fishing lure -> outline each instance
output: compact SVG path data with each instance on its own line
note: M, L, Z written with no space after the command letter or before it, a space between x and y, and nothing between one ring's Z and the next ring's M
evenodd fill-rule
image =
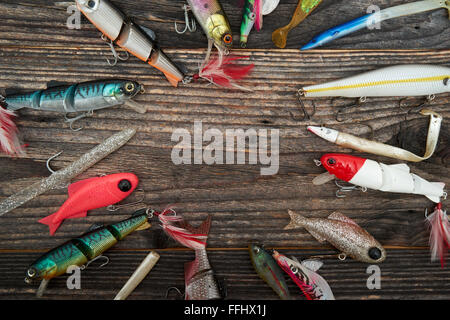
M241 26L240 31L240 44L241 48L246 48L248 40L248 37L254 26L257 31L261 31L263 24L263 16L269 14L275 10L279 4L279 0L245 0L243 9L243 13Z
M303 104L301 97L348 97L359 98L362 102L367 97L388 97L411 96L427 96L430 100L437 94L450 92L450 68L444 66L411 64L409 65L400 65L387 67L346 78L322 84L314 85L301 88L298 92L301 104Z
M166 210L158 215L163 227L167 234L182 245L195 250L195 260L184 265L185 275L185 300L209 300L222 299L221 289L217 281L213 270L209 262L206 249L207 239L211 224L211 219L210 215L197 229L193 227L178 216L171 216L167 215L174 210Z
M445 8L450 11L450 4L448 0L426 0L401 5L389 8L370 14L361 17L338 26L330 29L316 36L307 44L300 49L302 50L306 50L318 47L335 40L365 28L373 26L387 20L404 16L425 12L441 8Z
M448 249L450 249L450 221L448 216L442 208L442 204L438 203L433 213L429 215L426 215L426 220L429 225L431 229L430 238L429 240L431 252L431 261L440 260L442 268L444 267L445 259Z
M336 212L329 215L328 218L307 218L288 209L291 220L290 224L284 228L286 230L304 228L317 240L321 243L328 242L342 252L345 256L349 256L356 260L367 263L380 263L384 261L386 257L386 251L376 239L363 229L351 219L340 213Z
M25 282L31 284L35 281L42 281L38 291L38 297L42 295L50 280L66 273L67 269L71 266L82 266L86 267L89 263L97 259L106 251L131 233L137 230L144 230L150 228L148 221L151 216L149 209L141 209L133 214L133 216L120 222L106 226L102 226L96 225L92 226L88 232L76 238L71 240L48 252L35 261L27 270L26 275Z
M269 252L268 252L261 246L254 244L249 244L249 252L251 260L255 270L258 274L279 296L283 300L287 300L291 299L290 293L285 280L283 272Z
M164 73L168 80L173 86L177 87L178 83L184 79L184 75L174 63L165 55L161 49L156 46L154 42L156 39L155 33L149 29L135 24L129 21L124 14L107 0L76 0L77 7L87 18L93 24L111 41L110 45L117 60L117 55L112 44L115 43L128 52L149 64Z
M50 190L58 188L69 183L72 179L88 169L101 160L120 148L130 140L136 134L136 129L129 128L113 135L97 146L85 154L68 166L56 172L52 171L52 174L48 177L41 180L5 199L0 202L0 216L20 206L30 200Z
M43 224L48 225L51 235L54 235L62 222L66 219L73 219L86 217L87 211L108 206L119 202L126 198L134 191L138 184L138 177L131 173L121 173L98 177L82 180L68 186L68 193L69 197L57 212L38 221Z
M291 278L297 285L308 300L335 300L334 296L330 287L324 278L320 276L317 272L324 264L318 260L305 260L300 262L294 257L290 259L274 250L272 256L278 264Z
M350 148L359 151L393 158L406 161L419 162L427 159L431 157L435 151L439 136L442 120L442 116L429 110L424 109L419 112L423 115L429 115L430 119L425 154L423 157L416 155L409 151L396 147L358 137L356 136L335 130L323 127L308 126L307 129L318 136L330 142L346 148Z
M326 154L319 161L328 172L323 175L332 179L337 178L363 188L367 188L387 192L416 194L425 196L433 202L438 203L442 197L446 198L447 194L444 191L445 184L441 182L429 182L422 178L410 172L409 166L405 164L400 164L388 165L371 160L344 154ZM320 176L312 182L316 185L322 184L322 177Z
M298 4L289 24L283 27L276 30L272 33L272 40L275 45L280 48L285 48L287 40L288 33L297 26L311 14L323 0L299 0Z

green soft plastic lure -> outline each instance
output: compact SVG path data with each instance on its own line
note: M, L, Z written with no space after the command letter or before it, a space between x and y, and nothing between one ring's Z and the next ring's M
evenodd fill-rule
M147 229L151 226L148 222L151 215L147 209L141 209L133 214L133 216L117 223L106 226L98 226L94 225L88 232L57 247L51 250L36 260L27 270L26 275L25 282L31 284L35 281L42 281L41 286L38 291L38 296L41 296L47 285L50 280L66 273L67 269L71 266L76 266L80 267L85 266L102 255L106 251L134 231Z

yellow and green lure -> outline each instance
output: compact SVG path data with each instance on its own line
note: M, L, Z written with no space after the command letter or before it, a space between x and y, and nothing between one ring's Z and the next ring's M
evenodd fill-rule
M67 269L71 266L83 266L96 259L118 242L134 231L148 229L151 225L147 222L151 216L147 209L142 209L134 213L132 217L114 224L102 227L93 227L92 230L53 249L48 252L35 261L27 270L26 275L25 282L29 284L35 281L43 280L41 286L43 291L50 280L66 273Z

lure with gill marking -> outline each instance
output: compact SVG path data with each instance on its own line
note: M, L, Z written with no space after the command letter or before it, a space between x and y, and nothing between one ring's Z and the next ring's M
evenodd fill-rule
M324 278L320 276L317 272L324 264L318 260L305 260L300 262L294 257L290 259L276 251L273 252L273 257L281 268L286 272L301 290L307 300L335 300L334 296L330 287Z
M96 177L80 181L69 185L68 190L69 197L56 213L39 220L39 222L48 226L50 230L50 234L53 235L65 219L70 219L86 217L87 211L108 206L119 202L126 198L134 191L138 184L138 179L133 173L119 173L101 177Z
M328 242L346 255L351 257L356 260L367 263L380 263L384 261L386 257L386 251L377 240L357 224L351 219L340 213L336 212L332 213L328 218L307 218L290 210L288 210L291 220L289 225L285 227L285 230L303 228L307 230L315 239L322 243Z
M426 0L424 1L419 1L405 4L389 8L373 13L369 14L330 29L316 36L307 44L300 49L302 50L306 50L318 47L367 27L369 28L387 20L404 16L425 12L441 8L445 8L450 11L450 2L447 0Z
M66 273L67 269L71 266L82 266L87 264L100 256L107 250L136 230L142 230L147 229L151 226L148 222L149 216L147 213L149 209L143 209L134 213L132 217L117 223L106 226L93 226L90 231L51 250L35 261L27 270L26 275L25 282L31 284L35 281L42 281L40 291L45 290L45 287L50 280Z
M277 263L270 253L261 246L254 244L249 244L249 252L252 263L255 270L258 274L278 295L282 300L290 300L291 298L288 287L285 281L284 274L282 270Z
M162 50L155 45L155 36L154 32L147 28L138 26L130 21L123 13L107 0L75 0L79 9L87 18L92 23L111 41L111 46L115 43L130 53L164 73L170 83L176 87L180 81L184 80L184 75L172 61L164 54Z
M445 184L441 182L430 182L410 172L409 166L405 164L400 164L388 165L371 160L344 154L327 154L322 157L320 161L323 166L328 172L326 174L360 187L388 192L414 194L423 195L435 203L439 203L441 199L446 197L444 190Z
M185 263L184 267L185 275L185 300L214 300L223 298L223 293L208 259L206 248L208 236L211 224L211 219L210 215L197 229L193 227L179 216L173 215L169 215L174 210L166 210L158 215L163 228L169 236L181 244L195 251L195 260L191 262Z

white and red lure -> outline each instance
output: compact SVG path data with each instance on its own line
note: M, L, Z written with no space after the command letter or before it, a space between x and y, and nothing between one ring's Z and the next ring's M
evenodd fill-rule
M0 150L9 155L21 155L25 154L23 144L22 146L18 137L18 130L13 120L16 116L15 111L8 110L2 106L2 102L3 98L0 95Z
M444 191L445 184L441 182L430 182L410 172L409 166L405 164L400 164L388 165L371 160L344 154L326 154L321 158L320 163L328 172L325 176L319 176L312 182L317 185L321 184L335 178L345 181L357 186L387 192L416 194L425 196L432 201L436 203L440 202L442 198L446 198L447 194Z
M429 241L431 253L431 260L434 261L440 260L442 268L445 264L445 258L450 247L450 223L449 218L446 213L442 208L442 204L438 203L435 210L432 214L426 216L426 220L429 225L431 229Z

